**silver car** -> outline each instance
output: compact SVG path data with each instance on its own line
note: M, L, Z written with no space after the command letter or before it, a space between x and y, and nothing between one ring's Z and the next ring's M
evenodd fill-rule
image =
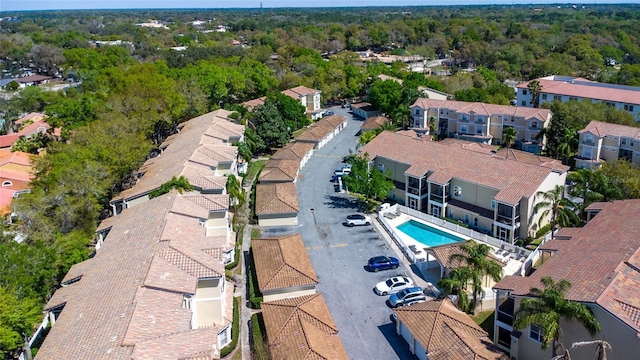
M351 214L353 215L348 215L346 219L346 225L352 227L352 226L369 225L371 224L371 219L369 216L362 214Z
M381 282L377 284L374 290L376 294L382 296L391 294L396 293L404 289L409 288L414 286L413 282L410 278L402 276L396 276L398 277L393 277L385 281Z

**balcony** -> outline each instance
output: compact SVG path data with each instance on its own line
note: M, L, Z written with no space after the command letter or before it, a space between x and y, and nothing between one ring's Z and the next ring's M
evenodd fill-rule
M420 189L413 187L409 186L407 189L407 193L412 194L418 196L421 194Z
M516 216L515 218L511 218L510 216L497 215L496 220L498 222L511 226L517 226L518 223L519 225L519 220L520 216Z
M497 316L497 320L507 325L512 326L513 322L514 302L514 298L507 298L503 303L499 305Z

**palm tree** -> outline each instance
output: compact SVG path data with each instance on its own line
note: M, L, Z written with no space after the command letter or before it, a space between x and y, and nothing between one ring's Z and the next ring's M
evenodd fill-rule
M564 159L563 163L568 164L569 158L575 154L577 147L578 143L577 132L570 130L572 131L566 131L562 137L561 140L556 149L557 156Z
M431 137L435 140L436 138L437 140L438 132L437 134L438 127L437 123L434 117L429 117L428 124L429 129Z
M502 140L504 145L508 148L512 145L515 140L517 135L517 132L513 127L509 126L503 128Z
M534 199L536 202L533 209L533 214L537 215L541 210L542 212L538 223L539 227L544 221L548 215L551 215L551 224L552 238L557 223L563 226L570 226L579 224L579 216L575 213L576 205L571 201L564 197L564 188L561 184L546 192L542 191L538 191L535 195Z
M484 297L483 282L483 277L489 277L497 282L502 278L502 268L500 264L488 257L490 246L470 240L460 247L462 253L455 253L450 256L451 261L458 261L465 266L460 267L469 269L465 273L470 276L466 279L471 282L473 293L473 305L472 309L475 313L478 297Z
M397 124L401 124L401 129L403 130L407 129L405 124L411 120L411 115L410 110L408 106L404 104L400 104L395 110L392 115L392 117L395 121Z
M237 178L233 174L229 174L227 177L226 190L229 195L234 212L237 208L237 206L243 205L245 201L245 197L244 192Z
M534 287L530 289L530 294L535 297L530 298L526 298L521 301L519 309L515 312L513 325L515 329L521 329L530 325L534 325L540 328L543 334L542 343L542 349L547 349L551 343L552 345L553 356L556 356L556 344L561 336L560 317L569 321L576 320L584 326L592 336L601 330L601 326L595 317L591 312L584 304L566 299L565 294L571 285L567 280L561 280L556 282L550 277L546 276L541 279L544 289L539 289Z
M542 89L542 87L538 80L532 80L527 86L527 87L531 93L532 98L532 102L531 103L534 108L538 108L539 106L539 101L540 93Z
M463 267L452 269L447 278L441 278L436 285L442 290L442 295L457 294L458 308L464 312L468 312L471 308L468 298L466 287L471 276L469 268Z

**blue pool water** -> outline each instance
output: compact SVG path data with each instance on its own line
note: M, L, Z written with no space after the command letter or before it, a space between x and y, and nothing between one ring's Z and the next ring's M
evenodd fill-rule
M464 239L413 220L410 220L398 226L397 229L401 231L415 240L429 247L431 247L449 244L461 241L464 241Z

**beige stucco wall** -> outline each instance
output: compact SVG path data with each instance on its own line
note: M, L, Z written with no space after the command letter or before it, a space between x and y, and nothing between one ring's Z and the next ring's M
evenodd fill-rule
M313 295L316 293L315 286L310 287L312 288L302 288L304 289L297 288L293 290L291 289L282 289L272 293L263 292L263 298L265 302L278 300L283 299L303 296L308 295Z
M392 176L392 180L397 181L404 183L406 182L406 177L404 174L410 166L406 164L399 163L385 158L377 155L374 162L374 166L379 169L379 165L384 166L384 171L389 170Z
M488 209L491 209L491 199L499 192L495 189L490 188L477 184L453 178L450 186L451 198ZM462 190L462 197L454 197L454 186L460 186Z
M293 214L277 215L258 215L258 222L259 226L293 226L298 225L298 220L297 213Z
M129 200L126 202L127 206L127 208L129 208L144 202L149 201L149 197L148 195L144 195L135 199Z
M607 353L608 360L622 360L637 359L640 352L640 339L634 330L596 304L586 304L591 310L601 326L601 331L592 338L582 325L575 321L571 322L561 319L560 323L562 331L560 342L568 348L575 342L597 340L604 338L612 347ZM518 341L517 352L510 355L518 360L531 360L548 359L552 357L551 349L541 350L541 344L529 338L529 328L521 329L523 333ZM572 359L594 359L595 345L570 350ZM516 297L515 302L517 310L522 299Z
M218 176L223 176L234 173L235 167L235 162L233 163L227 163L219 164L217 168L216 167L215 175Z
M567 174L566 172L561 174L554 172L550 172L547 177L530 197L524 199L524 201L521 200L520 209L521 217L521 230L520 237L527 237L529 234L534 235L543 210L540 210L538 214L533 214L533 209L536 203L540 201L535 199L535 194L540 191L546 192L554 188L559 185L564 187ZM546 225L550 220L550 214L546 220L541 223L540 226Z
M207 279L199 280L197 285L195 297L193 301L195 316L195 320L198 327L202 327L216 323L220 323L223 321L224 309L223 296L222 291L224 279L222 278L218 278L214 279Z

